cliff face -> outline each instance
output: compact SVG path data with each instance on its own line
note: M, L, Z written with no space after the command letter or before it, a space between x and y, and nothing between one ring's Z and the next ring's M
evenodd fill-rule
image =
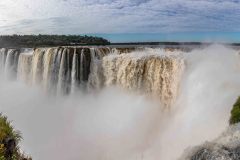
M176 98L179 84L184 67L184 61L179 55L181 51L175 50L162 49L128 48L113 48L103 47L99 48L83 47L56 47L54 48L20 49L1 49L0 54L0 62L1 70L7 79L19 79L31 85L41 85L47 92L58 94L68 94L74 92L79 89L84 90L100 89L107 86L115 85L125 89L142 93L158 98L165 106L170 106Z
M239 160L240 158L240 124L235 124L237 125L231 126L218 138L211 142L207 142L203 145L192 148L188 148L185 152L184 155L178 160Z

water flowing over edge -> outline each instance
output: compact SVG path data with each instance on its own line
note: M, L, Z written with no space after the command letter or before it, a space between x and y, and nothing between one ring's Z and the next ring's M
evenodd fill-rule
M163 49L156 50L146 49L122 49L103 47L105 48L73 47L58 47L54 48L21 49L0 49L0 62L1 69L7 79L11 80L16 79L21 80L31 85L40 85L49 93L53 93L57 95L63 95L73 93L80 89L85 91L98 90L106 86L113 86L115 85L128 90L143 93L152 97L156 97L164 106L171 106L176 99L180 81L184 68L184 61L180 55L180 51L167 51Z

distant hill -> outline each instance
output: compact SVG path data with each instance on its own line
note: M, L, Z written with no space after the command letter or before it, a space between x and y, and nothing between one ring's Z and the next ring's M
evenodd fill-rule
M0 46L1 48L6 47L32 47L51 46L64 46L83 45L107 45L111 43L107 40L103 38L99 37L88 36L72 35L3 35L1 36L0 37Z

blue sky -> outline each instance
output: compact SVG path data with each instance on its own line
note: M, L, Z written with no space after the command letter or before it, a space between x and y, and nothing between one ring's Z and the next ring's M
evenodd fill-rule
M192 41L229 41L240 42L240 0L0 0L0 34L86 34L90 33L107 37L113 41Z

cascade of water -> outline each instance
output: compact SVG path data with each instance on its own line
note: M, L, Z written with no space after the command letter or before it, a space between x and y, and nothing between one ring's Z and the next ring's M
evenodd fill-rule
M73 94L76 90L78 85L79 75L79 68L78 70L79 62L79 53L78 55L77 50L75 47L74 51L72 64L71 79L72 86L71 87L71 91Z
M114 55L104 57L102 65L103 67L103 74L105 78L105 82L104 85L108 86L112 85L116 85L120 86L129 90L140 91L142 90L143 92L159 98L162 103L166 106L170 106L173 103L177 96L179 83L184 66L184 60L176 56L146 56L146 55L139 57L132 56L131 54L127 54L123 55L118 55L112 56Z
M31 82L31 78L32 74L31 76L32 64L32 56L33 50L28 50L24 51L24 52L20 54L18 61L17 73L17 77L18 79L23 81L27 83L30 83Z
M81 77L81 82L86 82L88 81L89 73L90 75L90 71L91 57L90 50L89 48L85 48L82 50L81 57L81 68L82 72Z
M52 92L56 93L57 90L58 78L60 66L62 53L63 49L61 48L57 48L59 49L55 48L53 53L51 66L49 67L51 68L50 73L51 76L50 79L51 88Z
M80 82L83 82L84 80L84 61L87 61L85 59L84 50L83 48L81 52L80 63Z
M48 69L48 75L47 82L46 82L48 85L48 91L50 90L51 93L55 93L57 85L58 80L58 76L56 75L58 75L59 63L57 62L58 48L54 48L51 53L50 60L50 62L47 67Z
M12 80L16 78L17 73L18 59L20 53L19 50L9 49L7 53L6 59L4 67L5 76L8 80Z
M43 61L44 55L46 51L45 49L36 49L33 54L32 63L32 84L35 85L39 84L42 82L43 76L42 78L43 68Z
M5 62L7 54L7 49L3 48L1 49L0 50L0 74L3 74L4 72L4 67L5 69L4 65L5 67Z
M53 48L49 48L44 55L43 72L43 84L45 89L48 90L49 90L51 86L50 82L51 72L51 66L53 58L52 59L54 50Z
M67 70L66 69L66 61L67 55L66 57L67 51L67 49L65 48L62 53L62 57L61 59L59 72L58 79L57 93L59 94L61 93L64 86L64 83L66 75Z
M43 85L43 87L47 92L61 94L67 94L72 93L79 89L99 89L106 86L116 85L129 90L143 92L147 94L158 98L164 105L168 106L172 104L176 98L180 79L184 66L183 60L176 55L169 55L169 52L165 53L164 50L152 49L137 49L137 53L126 53L131 51L135 48L126 49L103 47L96 48L80 47L62 47L57 48L41 48L35 49L33 53L29 54L25 50L3 49L0 50L1 69L4 66L5 73L8 78L13 79L17 73L18 78L34 85ZM157 55L159 51L161 54Z
M60 68L58 76L58 83L57 90L58 94L68 94L71 89L71 71L72 65L73 53L69 51L71 50L68 48L64 48L62 55L60 66Z
M98 50L99 49L94 48L90 48L91 60L90 73L88 83L88 88L89 90L94 89L101 89L103 85L102 67L102 60L100 59L99 58L98 54L102 52L98 51Z
M108 48L95 48L96 56L98 59L102 59L103 57L113 52L109 49L111 48L106 47Z

